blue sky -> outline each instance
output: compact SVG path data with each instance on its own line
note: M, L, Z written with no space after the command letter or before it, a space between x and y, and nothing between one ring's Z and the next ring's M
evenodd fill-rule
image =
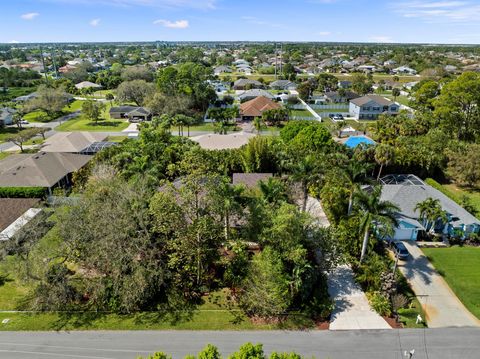
M85 41L151 41L155 40L176 41L215 40L290 41L397 42L458 43L480 43L480 0L435 0L427 1L405 0L198 0L0 0L0 42L62 42Z

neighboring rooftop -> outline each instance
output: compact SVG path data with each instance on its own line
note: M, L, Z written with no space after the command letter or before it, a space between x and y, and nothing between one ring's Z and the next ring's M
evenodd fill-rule
M365 96L353 99L349 102L351 102L358 106L362 106L367 104L372 101L380 105L385 106L389 106L395 103L381 96L377 95L367 95Z
M254 137L255 135L251 133L241 132L234 133L225 135L215 134L209 134L190 138L195 142L199 143L200 147L210 150L215 150L232 149L239 148L245 145L249 142L250 138Z
M281 108L281 105L265 97L261 96L255 98L240 105L240 112L241 116L252 117L258 117L262 116L263 112L268 110Z
M75 85L76 88L80 90L82 89L97 88L101 88L102 86L98 84L88 81L84 81Z
M273 177L273 173L234 173L232 177L232 181L233 185L237 185L241 184L248 188L253 188L257 187L258 183L261 181L266 180L271 177Z
M21 154L11 155L0 161L0 187L36 187L51 188L68 175L78 170L88 163L92 156L64 153L58 153L40 152L33 154Z
M21 216L29 209L38 205L40 199L26 198L0 198L0 232L5 229L14 222Z
M52 136L47 139L44 143L42 147L42 151L47 152L79 153L81 152L93 144L97 142L101 142L108 138L106 134L90 132L57 132Z
M417 204L424 201L428 198L438 199L443 210L450 214L452 218L451 223L455 226L476 224L480 226L480 221L458 204L438 190L426 184L419 177L411 175L390 175L383 177L380 181L382 184L382 200L390 201L398 205L401 210L401 214L410 218L415 219L419 218L419 213L415 208Z

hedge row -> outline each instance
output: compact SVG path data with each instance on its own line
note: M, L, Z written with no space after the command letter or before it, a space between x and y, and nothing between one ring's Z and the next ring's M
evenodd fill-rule
M38 187L0 187L0 198L40 198L45 197L47 191L46 188Z

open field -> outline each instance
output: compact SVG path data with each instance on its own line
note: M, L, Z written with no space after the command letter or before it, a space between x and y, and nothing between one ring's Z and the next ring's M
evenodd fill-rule
M454 292L467 308L478 318L480 318L480 248L470 247L455 247L446 248L422 248L423 251L438 271L444 278Z

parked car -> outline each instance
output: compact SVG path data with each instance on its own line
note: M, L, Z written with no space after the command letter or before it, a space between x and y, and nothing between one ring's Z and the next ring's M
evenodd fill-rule
M344 120L344 119L343 115L339 114L335 114L333 117L333 120L337 121Z
M19 121L21 125L26 125L30 123L26 120L23 119Z
M394 241L396 242L392 242L392 249L395 254L399 259L404 260L408 258L410 254L409 254L408 250L404 244L405 243L403 243L399 241Z

